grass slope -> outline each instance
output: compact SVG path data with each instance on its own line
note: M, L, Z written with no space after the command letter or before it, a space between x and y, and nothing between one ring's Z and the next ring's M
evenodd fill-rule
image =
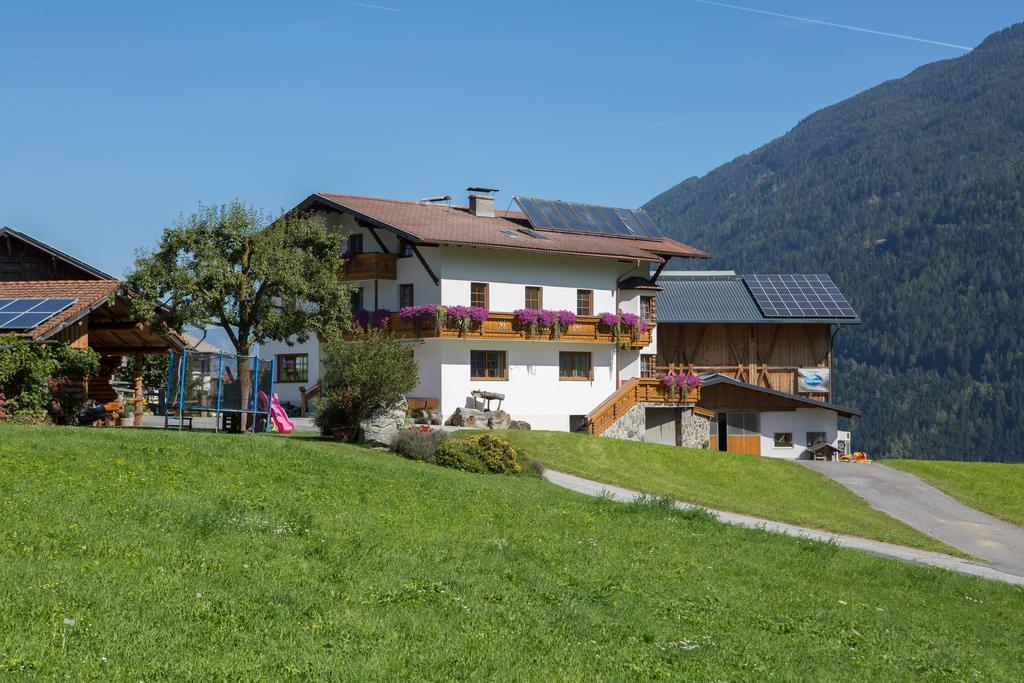
M885 465L913 474L962 502L999 518L1024 526L1024 464L907 460L884 460Z
M614 680L645 679L880 679L903 678L1013 680L1024 667L1024 648L1018 636L1024 589L842 550L833 546L731 527L655 506L623 505L568 493L537 479L465 474L355 447L276 437L0 426L0 672L76 680L173 679L389 679Z
M878 511L840 485L793 462L776 459L690 449L565 433L536 431L509 431L507 437L528 449L531 455L551 468L601 481L701 505L831 531L958 555L962 553Z

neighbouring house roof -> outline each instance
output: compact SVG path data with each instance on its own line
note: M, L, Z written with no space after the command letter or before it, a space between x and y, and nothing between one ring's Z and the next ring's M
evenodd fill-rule
M105 279L101 280L49 280L0 282L0 298L73 298L78 300L68 308L37 326L22 333L34 340L46 339L67 325L77 321L95 308L107 302L116 291L120 283L116 280Z
M701 375L702 399L705 390L717 386L725 385L762 395L769 396L791 403L793 407L816 408L833 411L843 417L857 417L861 415L860 411L828 402L816 400L790 393L754 385L717 373Z
M0 238L6 237L21 241L59 260L89 276L102 280L115 280L112 276L104 272L26 234L9 227L0 227Z
M744 283L742 275L716 273L706 275L695 272L664 274L657 281L663 290L658 296L658 323L825 323L845 325L861 323L859 319L809 318L791 318L769 317L763 315L750 291Z
M205 339L205 338L189 332L186 332L181 335L189 351L217 354L223 352L220 348Z
M369 224L392 232L417 244L466 246L554 253L661 263L672 257L709 258L709 254L671 239L663 238L655 240L540 230L546 239L536 239L518 230L531 227L524 214L517 211L495 210L495 217L474 216L466 206L459 206L325 193L317 193L307 198L295 210L307 210L318 206L349 213Z
M169 331L163 334L154 333L132 319L125 298L117 293L121 282L115 280L39 280L0 282L0 298L58 298L77 299L70 307L30 329L17 333L38 342L53 338L66 328L89 316L89 346L101 351L105 349L127 349L144 352L183 348L184 342L177 333Z

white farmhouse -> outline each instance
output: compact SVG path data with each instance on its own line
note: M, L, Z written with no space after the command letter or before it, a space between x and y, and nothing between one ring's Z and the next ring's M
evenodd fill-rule
M357 287L353 308L386 323L399 335L417 339L414 347L421 379L410 397L437 406L446 419L458 408L475 406L474 390L505 394L502 409L536 429L564 430L585 428L585 417L617 391L622 383L641 376L641 353L656 354L656 271L672 257L707 259L706 253L660 235L644 212L516 197L524 212L496 210L489 191L471 193L467 207L442 202L406 201L320 193L309 196L295 210L321 212L328 226L344 234L349 258L344 278ZM300 404L320 377L319 340L313 339L303 344L266 343L263 351L274 355L277 369L275 389L282 401ZM485 308L488 319L462 326L455 320L440 326L430 316L430 306ZM568 318L552 325L529 324L530 311L561 313ZM422 312L421 320L409 321L410 310ZM607 323L619 315L618 325Z

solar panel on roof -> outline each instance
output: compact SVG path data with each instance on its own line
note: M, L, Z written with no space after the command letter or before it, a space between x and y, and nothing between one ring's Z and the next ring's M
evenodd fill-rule
M24 298L20 299L0 299L0 330L28 330L34 328L65 310L78 300L73 298Z
M817 318L856 319L857 314L828 275L812 274L814 275L747 275L742 277L744 282L765 317L792 318Z
M591 234L596 234L647 239L659 239L663 237L647 214L641 209L627 209L525 197L513 196L534 229Z

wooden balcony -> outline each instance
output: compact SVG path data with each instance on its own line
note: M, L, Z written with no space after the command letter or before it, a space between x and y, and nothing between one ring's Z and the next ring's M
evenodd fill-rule
M528 326L519 325L512 313L490 312L488 320L478 325L471 325L464 333L460 325L450 322L439 330L433 320L421 322L418 326L402 321L398 313L391 313L388 326L397 338L453 338L511 340L523 340L610 344L619 341L621 348L638 349L648 346L651 342L653 327L644 333L632 334L627 330L616 336L613 330L602 324L597 316L579 316L576 323L561 331L557 338L551 330L541 329L534 335ZM346 335L345 339L351 339L353 335Z
M354 255L347 260L339 276L342 281L371 280L396 280L397 255L393 254L373 252L368 252Z
M675 404L680 406L697 404L700 399L700 386L687 390L666 387L660 379L635 378L626 382L615 392L587 415L587 430L591 435L600 435L619 418L639 403Z

